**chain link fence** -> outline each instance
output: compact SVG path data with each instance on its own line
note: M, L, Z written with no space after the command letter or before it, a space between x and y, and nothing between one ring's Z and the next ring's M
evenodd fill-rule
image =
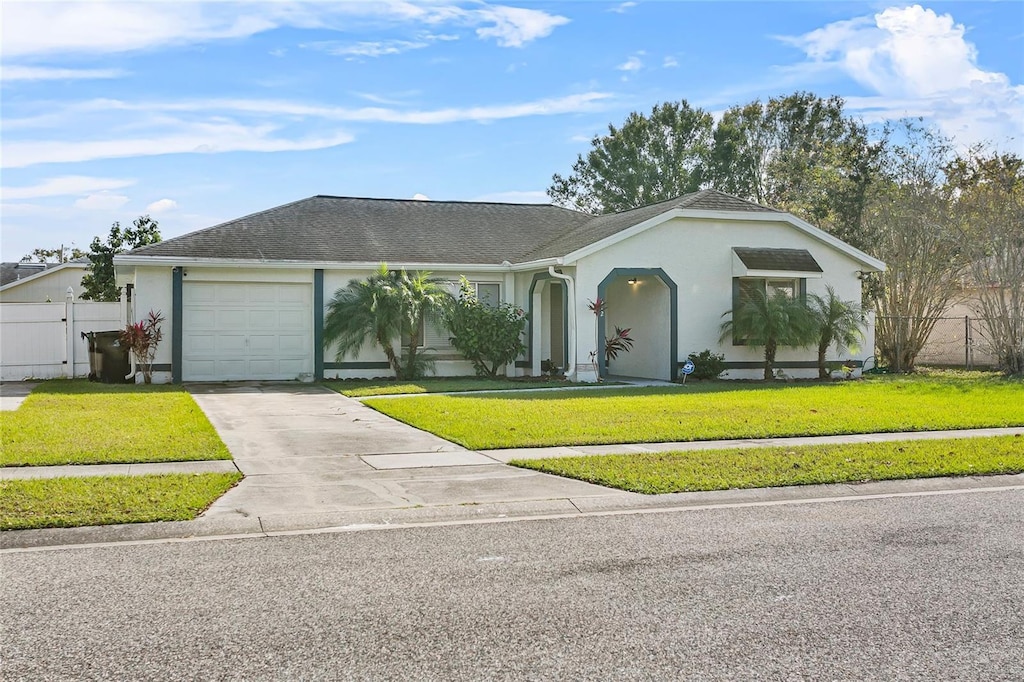
M989 333L984 318L961 316L930 318L935 323L932 331L916 359L916 365L922 365L971 369L993 368L998 364L997 356L989 339ZM902 319L879 317L877 321Z

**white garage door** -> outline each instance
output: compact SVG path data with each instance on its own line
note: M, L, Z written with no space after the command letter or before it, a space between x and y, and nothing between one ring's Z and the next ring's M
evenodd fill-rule
M313 372L313 347L311 289L310 284L227 282L184 282L183 287L183 380L189 381L252 380L293 380Z

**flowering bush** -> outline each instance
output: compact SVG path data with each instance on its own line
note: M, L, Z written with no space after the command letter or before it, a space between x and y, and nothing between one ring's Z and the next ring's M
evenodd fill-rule
M143 373L144 382L149 385L152 381L152 366L159 343L162 339L162 331L160 326L164 321L162 314L151 310L143 320L135 323L130 323L120 332L119 339L122 345L130 350L135 356L137 362Z

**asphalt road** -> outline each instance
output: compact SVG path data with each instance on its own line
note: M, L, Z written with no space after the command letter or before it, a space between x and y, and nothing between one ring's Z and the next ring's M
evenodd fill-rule
M1024 680L1024 493L1020 490L796 505L279 537L55 550L1 554L2 679L247 680L275 679L596 680L762 679L855 680Z

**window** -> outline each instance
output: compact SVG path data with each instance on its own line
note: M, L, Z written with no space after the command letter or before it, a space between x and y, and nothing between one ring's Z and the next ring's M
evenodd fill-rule
M798 280L792 279L767 279L765 283L766 292L769 297L781 292L791 299L795 298L798 290Z
M439 323L435 324L428 321L424 326L419 341L420 347L427 347L435 349L442 348L446 349L451 347L447 330ZM470 285L478 299L487 306L496 307L501 303L499 283L477 282L470 282ZM453 296L457 296L460 290L458 281L448 281L443 284ZM408 336L403 335L402 342L404 346L408 343Z
M496 283L476 282L469 282L471 287L478 300L490 307L496 307L501 303L500 294L500 284ZM448 282L450 290L456 296L459 292L459 282Z
M734 277L733 282L733 310L752 299L755 292L761 292L770 297L780 292L791 298L806 299L806 279L792 279L744 278ZM745 340L733 334L733 345L746 345Z

